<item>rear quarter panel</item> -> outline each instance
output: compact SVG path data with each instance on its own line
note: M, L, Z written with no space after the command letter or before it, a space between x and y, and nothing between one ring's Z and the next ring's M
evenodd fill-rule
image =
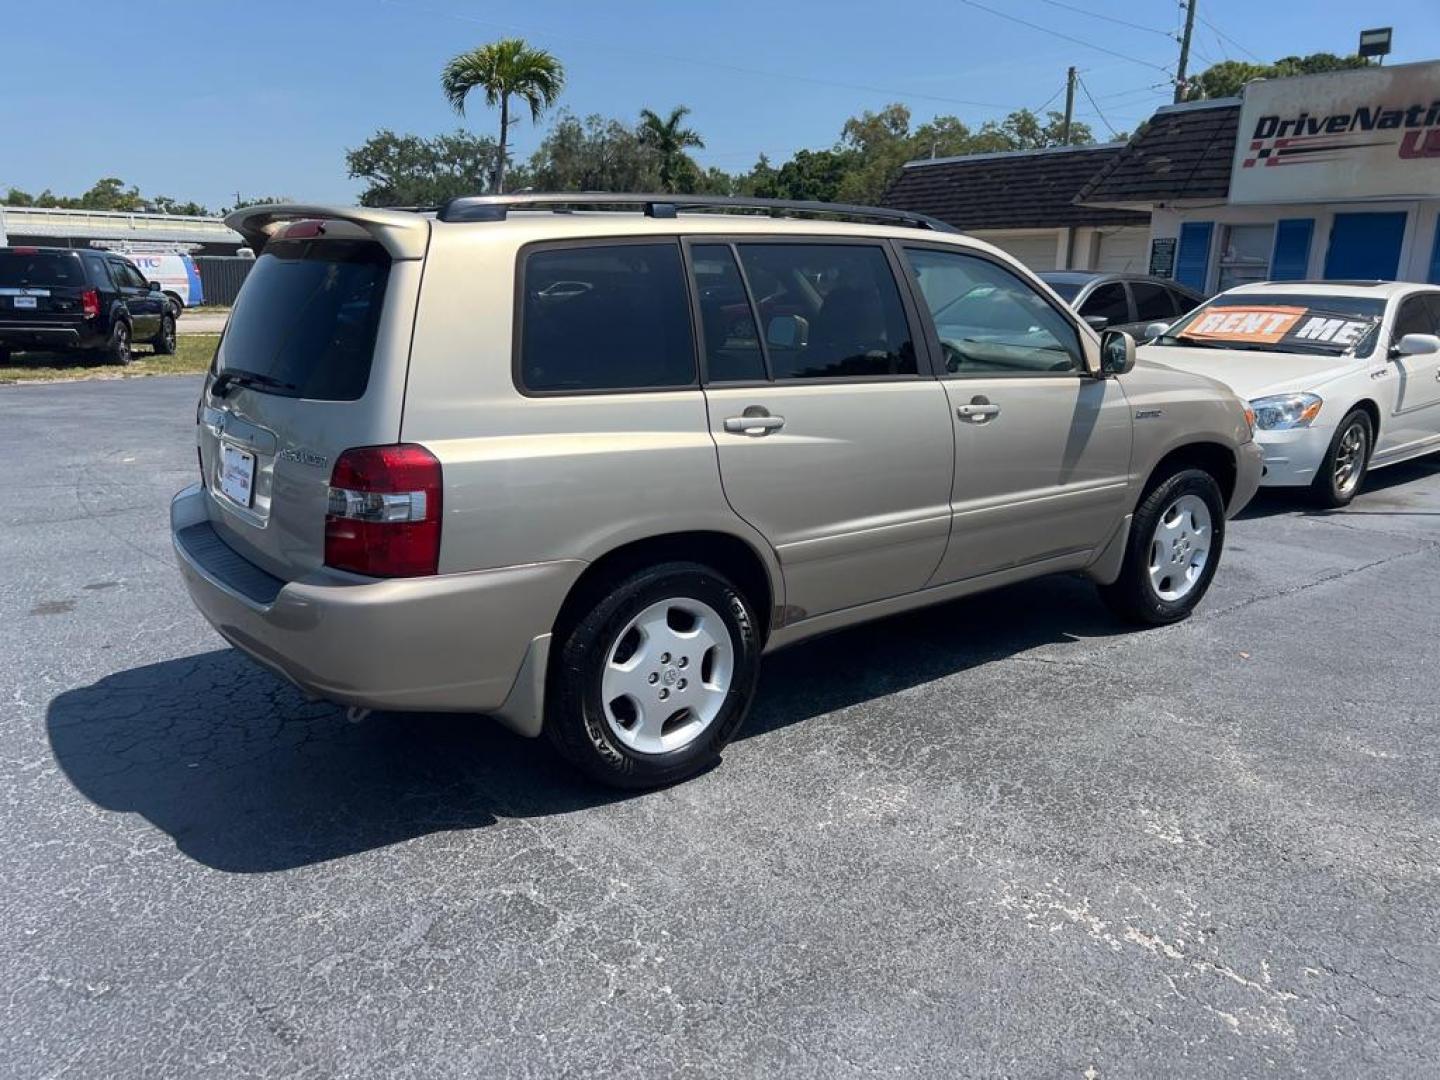
M724 495L703 392L698 388L655 392L526 396L516 388L511 370L518 243L512 230L481 225L437 226L424 269L402 423L402 440L422 443L440 458L446 482L440 572L450 573L560 559L594 560L625 543L669 533L700 530L722 532L744 540L766 565L777 604L783 596L777 564L769 545L730 509Z

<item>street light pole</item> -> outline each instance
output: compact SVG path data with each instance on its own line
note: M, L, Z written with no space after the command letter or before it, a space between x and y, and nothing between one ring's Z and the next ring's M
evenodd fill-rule
M1186 18L1180 45L1180 51L1177 70L1173 102L1177 104L1185 101L1187 69L1197 0L1185 0Z

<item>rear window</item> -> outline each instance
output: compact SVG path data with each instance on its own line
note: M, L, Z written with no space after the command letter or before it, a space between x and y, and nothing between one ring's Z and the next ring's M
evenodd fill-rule
M57 286L84 287L86 283L80 260L73 254L52 252L24 253L0 250L0 287L11 288Z
M570 247L532 251L525 257L520 335L519 378L526 391L563 392L639 390L689 386L695 383L695 356L686 285L677 243Z
M217 374L228 370L265 377L264 392L322 400L354 400L363 396L368 383L391 260L378 243L358 240L280 240L268 244L248 275L232 311L214 366Z

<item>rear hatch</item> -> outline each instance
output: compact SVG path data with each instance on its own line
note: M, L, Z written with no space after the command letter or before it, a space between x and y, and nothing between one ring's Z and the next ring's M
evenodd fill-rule
M84 294L90 288L81 259L77 253L31 248L0 248L0 322L7 325L28 324L53 326L78 324L83 316Z
M419 284L421 260L428 223L415 214L401 229L413 231L406 243L395 243L394 231L351 220L302 220L279 228L265 246L237 297L200 400L198 438L211 524L228 547L287 582L312 576L324 565L326 512L332 469L346 449L395 443L399 436L410 338ZM400 217L375 211L373 217Z

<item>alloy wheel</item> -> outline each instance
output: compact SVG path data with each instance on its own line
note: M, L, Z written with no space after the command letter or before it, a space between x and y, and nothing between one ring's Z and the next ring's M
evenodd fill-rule
M1148 570L1152 589L1161 600L1173 602L1184 598L1191 592L1204 574L1213 540L1213 523L1210 508L1198 495L1188 494L1179 497L1160 515L1152 539Z
M601 696L605 719L614 737L637 754L658 754L679 750L695 741L715 721L729 696L735 668L735 648L728 625L712 607L694 598L680 597L651 604L633 617L615 637L606 653L601 679Z
M1335 492L1342 497L1349 497L1358 486L1363 472L1366 459L1368 438L1363 424L1357 421L1346 428L1340 439L1335 456L1332 476Z

